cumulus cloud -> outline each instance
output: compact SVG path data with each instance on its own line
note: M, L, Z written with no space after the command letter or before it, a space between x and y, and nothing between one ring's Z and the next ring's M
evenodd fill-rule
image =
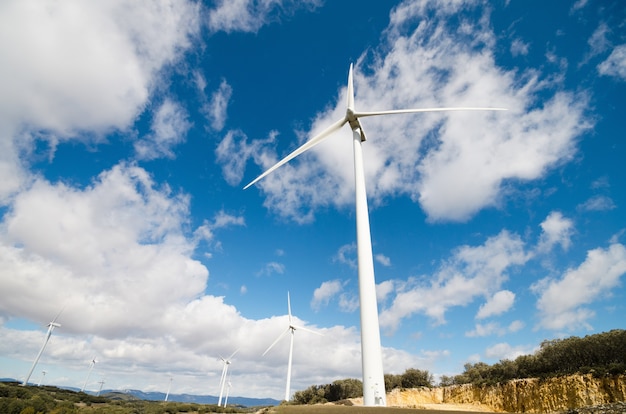
M566 251L570 247L572 234L574 229L573 221L564 217L558 210L550 213L546 219L540 224L542 232L537 248L539 252L548 252L556 245L560 245L562 249Z
M416 313L421 313L430 317L435 324L445 323L445 313L450 307L465 306L481 296L493 296L507 279L509 269L525 264L529 257L524 251L524 244L518 236L503 231L496 236L489 238L482 246L463 246L457 249L451 259L441 265L439 269L427 282L411 279L406 283L397 284L396 295L391 305L382 310L380 317L380 326L392 331L397 329L402 320ZM509 298L509 294L502 294L496 298ZM505 307L500 305L499 311ZM495 304L492 311L496 311Z
M590 328L590 319L594 317L594 312L584 305L589 305L604 296L610 294L611 290L620 284L621 278L626 272L626 248L621 244L616 243L611 245L606 249L599 248L588 251L585 261L576 268L570 269L559 278L547 278L533 284L532 288L539 296L537 303L540 320L538 326L542 328L553 330L571 330L581 328Z
M502 314L510 309L513 305L515 299L515 295L513 292L506 290L496 292L485 304L482 304L476 316L477 319L482 319L493 316Z
M0 4L0 87L3 92L0 97L0 169L3 179L0 185L0 201L16 190L28 180L29 174L25 172L23 161L19 161L17 153L34 145L35 140L48 141L52 153L59 142L69 140L98 140L106 131L127 129L144 108L151 92L159 83L158 73L167 65L174 63L191 44L199 31L199 5L193 2L181 1L158 2L138 1L130 3L118 0L99 2L66 1L57 3L35 0L25 1L5 1Z
M509 72L498 67L494 57L495 36L488 24L488 16L476 23L464 19L463 30L450 27L445 19L452 13L459 16L476 11L471 4L424 2L405 2L392 11L386 33L388 46L370 66L362 69L357 65L354 75L357 109L365 110L453 106L506 107L508 112L462 112L370 117L363 120L362 124L369 138L364 145L364 164L369 197L374 205L393 196L406 195L419 204L431 220L466 221L483 208L499 206L515 181L538 180L554 167L571 160L576 152L576 139L592 124L583 114L588 103L585 95L564 91L557 77L544 77L536 70ZM284 217L300 221L303 215L310 219L312 210L330 205L343 208L353 202L353 183L351 134L347 126L310 151L272 173L258 184L266 197L265 205ZM308 134L301 136L300 143L343 117L345 113L345 88L341 88L333 99L333 105L315 116ZM257 162L263 170L272 165ZM278 154L265 158L278 160Z
M203 265L189 257L195 245L184 233L188 211L188 196L172 194L168 187L159 188L144 170L136 166L122 164L102 173L94 183L83 191L61 184L52 184L39 179L26 191L20 193L2 223L2 272L3 310L40 320L49 318L63 302L69 301L64 317L83 322L73 328L78 332L88 332L97 326L101 332L120 333L154 328L156 309L166 302L175 303L193 298L203 291L208 277L208 271ZM133 298L140 290L143 296L140 303ZM35 283L40 287L35 292L29 289ZM19 294L28 291L28 295Z
M341 292L343 288L343 284L340 280L324 281L319 288L314 289L313 297L311 301L311 308L318 310L322 306L328 304L330 300Z
M187 132L191 126L187 113L181 105L169 99L165 99L163 103L157 108L153 117L151 128L152 134L137 141L134 144L138 159L145 160L149 160L163 157L168 158L174 158L174 154L173 147L184 142Z

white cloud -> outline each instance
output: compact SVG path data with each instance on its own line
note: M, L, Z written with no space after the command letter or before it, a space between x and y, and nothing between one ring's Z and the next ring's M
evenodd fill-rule
M339 307L342 312L350 313L355 311L359 308L360 304L359 297L355 295L350 295L346 293L342 293L339 298Z
M522 39L514 39L511 44L510 51L511 49L511 54L514 56L520 56L520 55L524 56L528 54L529 52L529 45L521 40Z
M174 158L173 147L184 142L187 132L191 126L187 113L181 105L169 99L165 99L155 112L151 127L153 133L135 142L135 150L137 154L137 158L141 160L150 160L162 157L170 158Z
M508 327L502 327L499 323L495 322L491 322L484 324L476 323L474 330L466 332L464 336L471 337L484 337L494 335L502 336L508 333L520 331L525 325L522 321L517 320L510 323Z
M524 328L525 324L524 322L519 320L516 320L512 322L511 323L508 327L508 331L511 332L517 332Z
M537 305L540 315L539 327L554 330L589 328L589 320L595 315L593 311L583 306L589 305L603 296L610 294L611 290L620 284L620 279L626 272L626 248L621 244L612 244L608 249L597 248L588 252L585 260L579 267L566 271L560 279L553 279L547 278L535 283L532 287L535 292L539 294Z
M97 141L102 134L112 129L127 129L145 106L152 89L159 84L158 72L166 65L174 63L189 46L199 31L199 5L193 2L181 1L160 2L144 1L127 2L118 0L96 2L68 1L51 3L43 0L5 1L0 3L0 79L0 124L2 128L0 136L0 169L3 179L0 185L0 201L29 179L21 162L17 160L17 151L30 147L34 140L47 140L52 152L58 142L72 139Z
M587 102L586 96L564 91L558 77L542 79L541 73L530 69L522 72L507 72L497 67L493 54L494 35L486 22L489 16L474 25L465 20L462 29L448 26L438 15L447 17L447 13L462 13L472 5L464 4L403 3L392 12L391 23L386 32L389 48L363 74L357 65L354 75L357 110L452 106L495 106L509 108L508 112L464 112L370 117L361 121L368 137L364 149L368 194L374 206L392 196L407 195L420 204L431 220L467 220L483 208L501 205L509 181L527 181L541 178L552 168L572 159L576 151L576 138L591 125L583 115ZM272 173L258 184L266 196L265 205L281 215L295 220L310 219L315 208L331 206L344 207L353 203L353 183L351 133L346 126L323 143ZM315 117L308 135L302 136L300 143L345 115L345 88L341 88L333 100L336 104ZM265 160L278 160L278 155L267 155ZM264 169L272 164L256 162ZM421 18L435 12L435 17Z
M344 245L340 247L335 257L335 261L339 263L346 264L353 269L357 269L357 250L355 242L350 244Z
M572 220L564 217L561 212L553 211L548 216L540 225L542 229L542 233L537 248L539 252L549 252L557 243L565 252L570 247L572 234L574 225Z
M269 163L266 156L261 150L262 147L275 141L276 133L272 132L267 139L255 141L248 145L246 134L239 130L229 130L219 144L215 151L217 163L222 166L222 170L224 178L230 185L239 185L243 177L247 160L253 158L260 163Z
M502 330L498 324L494 322L491 322L486 324L476 324L476 325L473 331L466 332L464 336L471 337L484 337L500 333L501 335Z
M622 80L626 80L626 44L622 44L614 48L610 55L606 60L599 64L597 68L599 73L603 75L616 77Z
M311 307L316 310L320 309L322 305L324 306L328 305L329 301L336 296L341 292L343 288L343 284L340 280L324 281L319 287L315 289L311 303Z
M158 188L142 168L122 164L102 173L95 182L83 191L60 184L54 185L39 179L27 190L19 194L2 224L2 276L0 280L4 310L26 316L34 320L47 320L67 301L69 306L63 318L81 322L84 326L75 328L77 332L89 332L95 325L102 332L110 334L135 330L138 334L154 327L156 307L160 308L163 303L177 303L194 297L204 290L209 271L201 264L189 257L195 246L184 234L188 211L188 196L174 194L166 187ZM141 301L133 300L139 290L143 296ZM36 283L40 288L33 291L31 285Z
M376 254L375 256L374 254L374 259L379 263L384 266L387 267L391 266L391 260L389 257L382 254Z
M506 290L496 292L485 304L482 304L476 316L477 319L482 319L493 316L501 314L508 311L513 305L515 299L515 295L513 292Z
M227 109L229 101L232 95L232 87L223 79L218 89L213 94L210 102L205 106L204 110L208 117L212 128L217 131L219 131L223 129L227 116Z
M376 294L378 303L385 302L388 297L394 290L395 282L394 280L386 280L376 285Z
M266 263L264 267L258 273L257 271L257 276L268 276L274 274L283 274L285 271L285 265L281 263L275 262L268 262L270 263Z
M610 42L607 35L611 32L607 24L603 22L601 22L596 29L590 38L589 37L588 43L590 50L585 60L597 55L607 50L610 46Z
M321 0L302 0L298 1L290 0L269 0L265 1L247 0L218 0L215 8L210 10L208 14L208 25L211 31L223 31L228 33L238 31L255 33L263 26L273 21L280 19L281 13L288 14L292 13L299 8L313 9L321 5Z
M611 198L606 196L597 195L590 198L583 203L578 206L578 208L584 211L606 211L611 210L616 208L616 206Z
M513 360L522 355L532 354L532 349L526 346L521 345L517 346L512 346L507 343L499 343L490 347L485 350L485 356L490 359L503 360Z
M530 257L524 252L523 243L519 237L503 231L499 235L489 238L484 245L475 247L465 246L458 248L451 259L442 265L435 275L429 278L427 283L410 280L406 283L397 285L396 296L391 305L383 310L380 315L381 326L392 331L398 327L402 319L410 317L414 313L422 313L430 317L434 323L440 324L445 322L445 313L448 308L467 305L480 296L490 296L495 294L508 277L507 272L510 268L524 264Z

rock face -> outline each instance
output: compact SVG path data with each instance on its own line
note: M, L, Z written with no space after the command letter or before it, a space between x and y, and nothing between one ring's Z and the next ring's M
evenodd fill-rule
M394 390L387 395L387 405L399 407L419 407L429 406L433 404L474 406L499 412L540 413L574 410L582 407L597 406L626 401L626 376L622 375L603 378L595 378L591 375L575 375L571 376L541 380L536 378L517 380L493 386L456 385L447 387Z

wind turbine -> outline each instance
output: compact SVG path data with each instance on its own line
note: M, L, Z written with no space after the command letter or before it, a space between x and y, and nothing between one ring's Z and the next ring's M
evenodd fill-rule
M99 381L100 387L99 385L99 389L96 395L97 396L99 396L102 390L103 386L105 382L104 379L102 379Z
M42 372L42 376L39 381L38 386L41 386L43 382L43 380L47 372L48 371L43 370Z
M224 407L228 406L227 405L229 395L232 384L230 380L230 375L229 378L227 382L227 387L224 404Z
M353 68L350 64L347 89L347 106L345 116L299 147L244 187L246 189L294 158L312 148L323 141L346 124L353 130L353 146L355 179L356 219L358 271L360 306L361 334L362 366L364 406L386 406L386 395L384 385L384 379L376 294L372 248L362 153L362 143L367 139L359 118L374 116L428 112L451 111L461 111L506 110L502 108L452 107L437 108L406 109L366 112L356 111L354 103Z
M63 307L52 321L48 325L48 329L45 338L44 342L37 355L30 370L27 375L22 385L26 386L45 348L55 327L61 327L61 324L57 323L56 321L64 309Z
M277 338L265 351L262 355L263 356L281 340L285 334L290 333L290 344L288 361L287 376L286 388L285 395L285 401L290 401L290 385L291 379L292 361L293 353L294 333L296 329L300 329L306 331L319 335L323 335L322 334L306 328L294 325L292 319L289 291L288 293L288 320L289 324L286 330L281 333Z
M170 377L168 388L165 397L164 401L167 403L170 392L173 379L173 377Z
M81 392L84 392L85 389L89 378L92 371L96 363L98 362L95 357L90 361L89 368L89 369L84 383L82 389L81 387Z
M228 368L231 363L231 360L234 356L239 350L238 348L230 357L226 358L224 358L220 356L220 358L223 362L223 368L220 381L220 393L218 401L218 406L221 406L221 403L224 391L224 388L226 384L226 380L228 371Z

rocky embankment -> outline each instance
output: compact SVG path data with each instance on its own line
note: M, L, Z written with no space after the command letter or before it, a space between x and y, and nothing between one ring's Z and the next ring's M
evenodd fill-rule
M622 375L595 379L592 375L574 375L560 378L516 380L493 386L474 386L469 384L444 387L394 390L387 395L387 406L444 409L452 408L468 411L480 411L530 413L564 412L586 414L590 412L619 413L626 413L626 404L622 404L626 399L626 376Z

